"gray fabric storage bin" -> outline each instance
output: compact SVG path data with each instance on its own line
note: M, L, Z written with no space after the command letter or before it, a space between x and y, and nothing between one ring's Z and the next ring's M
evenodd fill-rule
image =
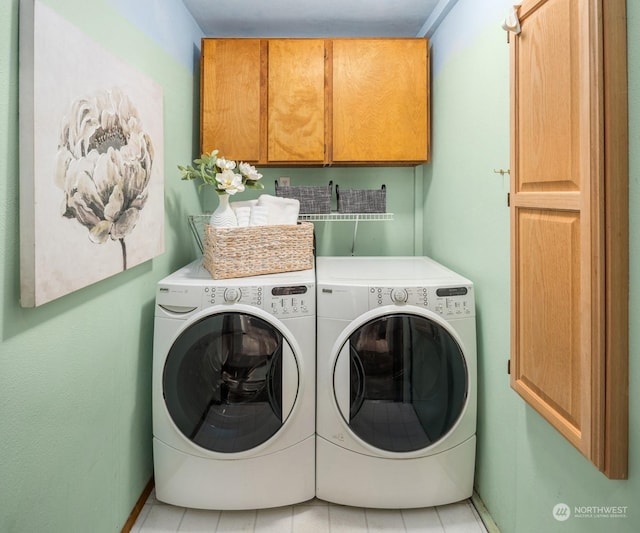
M280 197L296 199L300 201L300 214L323 214L330 213L331 207L332 181L330 181L328 186L280 186L276 179L275 184L276 196Z
M386 213L386 187L384 183L380 189L348 189L340 190L338 185L336 185L336 191L338 210L339 213Z

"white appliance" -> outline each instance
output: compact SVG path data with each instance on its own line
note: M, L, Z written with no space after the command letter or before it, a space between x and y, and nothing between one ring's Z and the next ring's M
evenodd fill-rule
M198 260L158 282L156 296L152 388L154 465L156 494L159 500L179 506L208 509L254 509L287 505L314 498L315 491L315 270L214 281Z
M471 282L427 257L318 257L316 263L317 285L317 392L316 497L340 504L379 508L412 508L447 504L470 497L473 489L476 437L476 336L474 290Z

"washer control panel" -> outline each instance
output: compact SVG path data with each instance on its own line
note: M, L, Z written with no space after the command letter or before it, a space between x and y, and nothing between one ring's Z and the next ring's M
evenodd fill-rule
M203 288L203 306L241 304L262 309L270 314L283 318L312 315L315 310L315 289L313 285L286 285L274 287L254 286L221 287L209 286Z
M369 287L369 309L383 306L394 305L400 307L404 305L411 305L428 309L444 317L466 316L475 315L473 287L469 285L441 287L436 288L424 286L412 287L383 287L375 286Z

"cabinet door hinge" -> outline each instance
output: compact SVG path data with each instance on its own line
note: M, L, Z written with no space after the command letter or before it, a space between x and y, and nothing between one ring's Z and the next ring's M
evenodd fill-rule
M511 364L510 358L507 363L507 374L510 375L511 373L511 367L510 362Z
M510 207L510 193L507 193L507 207Z

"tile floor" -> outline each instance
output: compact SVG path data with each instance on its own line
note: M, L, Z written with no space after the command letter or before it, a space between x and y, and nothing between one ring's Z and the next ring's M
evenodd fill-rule
M156 499L154 490L149 497L132 529L131 533L165 533L169 532L212 533L246 532L259 533L390 533L403 532L456 533L487 533L486 529L470 500L433 508L397 510L362 509L332 504L316 499L292 506L269 509L245 511L207 511L177 507L162 503Z

